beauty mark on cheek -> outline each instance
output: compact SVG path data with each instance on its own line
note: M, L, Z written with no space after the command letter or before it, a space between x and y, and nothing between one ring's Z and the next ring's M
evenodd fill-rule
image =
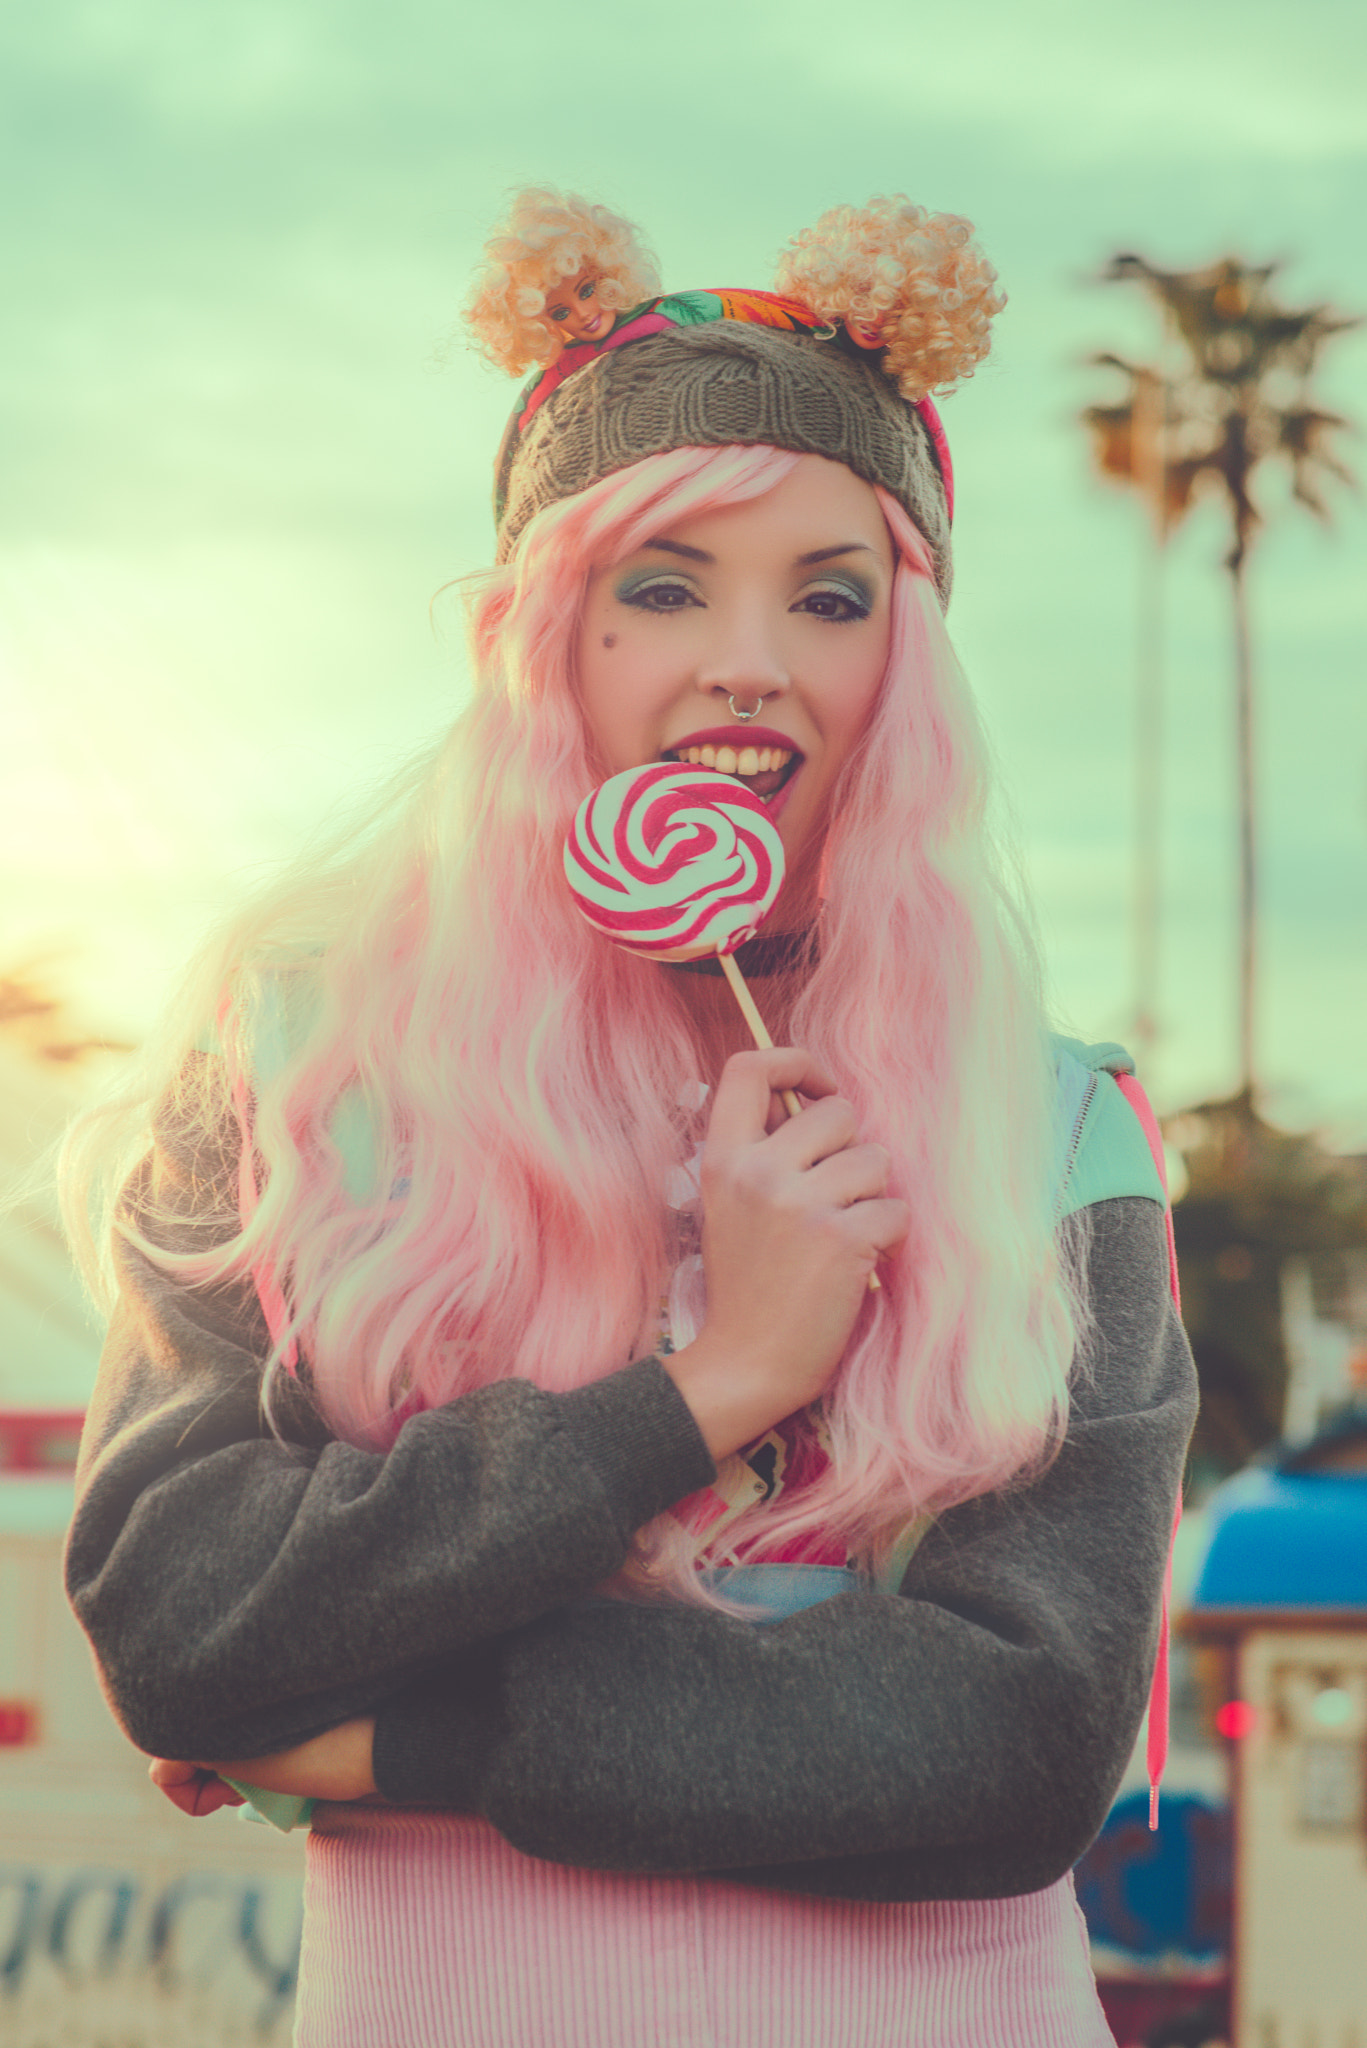
M615 647L617 643L617 635L610 633L604 636L602 644L606 649L611 649Z

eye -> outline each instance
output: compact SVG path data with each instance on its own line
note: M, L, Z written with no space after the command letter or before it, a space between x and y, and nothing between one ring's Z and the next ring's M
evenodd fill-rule
M592 279L586 281L579 289L578 296L581 302L591 298L597 290L598 280Z
M838 623L851 622L868 618L873 605L869 599L848 589L823 588L808 592L793 608L805 610L816 617Z
M626 586L617 593L619 601L648 612L678 611L701 603L687 583L671 580L653 580L646 583Z
M550 317L557 322L562 322L567 318L569 309L564 306L557 306L550 310Z

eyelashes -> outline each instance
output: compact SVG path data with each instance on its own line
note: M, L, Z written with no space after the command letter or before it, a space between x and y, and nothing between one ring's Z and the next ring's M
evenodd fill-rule
M590 279L580 286L575 296L579 302L585 302L595 295L600 279ZM554 321L563 322L568 318L571 308L561 305L554 308L547 309L549 317Z
M625 579L614 593L620 602L647 611L680 610L700 602L690 586L684 581L652 575Z
M691 585L684 581L652 574L638 579L626 578L614 593L620 602L646 612L661 613L701 607L703 602ZM868 618L873 608L873 594L859 585L841 583L824 585L804 592L790 609L802 610L829 623L851 623Z
M866 618L871 614L873 603L871 594L855 587L823 587L805 593L801 603L812 608L815 616L828 619L834 623L843 623ZM845 608L835 611L814 609L817 604L832 604Z

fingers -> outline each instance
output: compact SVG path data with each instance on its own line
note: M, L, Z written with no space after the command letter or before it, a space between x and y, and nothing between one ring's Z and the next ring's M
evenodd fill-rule
M883 1196L886 1192L891 1163L888 1151L879 1143L849 1144L835 1150L810 1169L811 1188L833 1207L843 1208Z
M787 1171L807 1171L856 1146L859 1134L855 1109L844 1097L832 1096L805 1106L800 1115L786 1119L770 1137L770 1155L775 1166Z
M815 1100L835 1093L833 1079L801 1048L784 1048L743 1052L732 1056L726 1063L717 1088L709 1124L709 1143L731 1148L757 1141L764 1136L774 1097L784 1089L794 1089Z
M242 1797L209 1768L172 1760L154 1759L149 1766L149 1779L177 1808L191 1817L203 1817L225 1806L239 1806L245 1803Z
M205 1772L199 1785L194 1804L190 1810L197 1817L203 1817L225 1807L234 1807L246 1804L244 1797L215 1773Z
M898 1198L876 1197L859 1200L844 1207L831 1209L824 1218L823 1231L832 1243L841 1242L849 1252L865 1262L864 1273L871 1271L881 1257L901 1244L909 1232L911 1220L909 1206Z
M372 1767L374 1722L372 1717L358 1717L290 1748L259 1757L239 1760L218 1760L219 1771L259 1789L297 1796L349 1801L375 1792Z
M192 1781L200 1775L200 1767L192 1763L166 1759L153 1759L148 1766L148 1774L153 1784L163 1791L168 1791L174 1786Z
M755 1191L774 1190L784 1178L809 1172L858 1147L858 1124L853 1106L842 1097L832 1096L805 1106L791 1118L781 1108L768 1133L729 1143L725 1135L718 1136L715 1123L709 1130L702 1161L703 1188L736 1175ZM858 1194L881 1193L886 1180L888 1157L879 1147L883 1163L883 1179L876 1185L862 1187L841 1199L856 1199ZM862 1154L859 1173L866 1175L872 1162L870 1154Z
M856 1112L850 1101L834 1093L830 1077L797 1047L737 1055L728 1062L715 1101L702 1163L703 1188L715 1196L725 1185L742 1186L764 1199L776 1197L784 1180L799 1173L808 1185L806 1197L839 1208L885 1194L891 1161L887 1150L878 1144L860 1144ZM774 1088L795 1073L813 1095L797 1115L788 1116Z
M887 1155L880 1146L865 1146L826 1162L807 1177L810 1184L823 1200L827 1225L849 1243L866 1247L872 1255L881 1254L901 1244L910 1230L911 1210L906 1201L886 1194Z
M908 1235L911 1225L911 1211L908 1203L898 1198L886 1197L860 1202L857 1206L858 1229L877 1253L889 1252L901 1244Z

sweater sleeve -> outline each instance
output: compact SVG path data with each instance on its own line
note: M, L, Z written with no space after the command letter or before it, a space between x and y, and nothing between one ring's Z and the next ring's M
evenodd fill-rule
M151 1754L184 1759L257 1755L295 1744L375 1705L438 1662L447 1671L448 1699L477 1711L488 1696L487 1642L583 1595L622 1565L634 1530L716 1474L688 1407L660 1363L651 1357L562 1396L510 1378L410 1419L383 1456L329 1438L302 1392L288 1385L274 1434L261 1416L262 1363L270 1343L249 1285L189 1288L125 1241L119 1248L120 1294L88 1415L66 1562L68 1595L93 1645L109 1702L132 1741ZM161 1123L156 1148L129 1192L135 1214L142 1194L186 1219L160 1233L177 1250L212 1240L202 1221L230 1166L230 1145Z
M772 1626L754 1626L708 1610L601 1602L558 1610L506 1635L489 1667L491 1709L478 1729L445 1673L432 1674L380 1710L375 1742L376 1780L391 1799L480 1811L520 1850L546 1859L620 1870L720 1872L735 1880L835 1896L898 1899L1003 1895L1042 1888L1068 1869L1099 1829L1134 1745L1153 1664L1169 1535L1197 1398L1190 1352L1170 1300L1162 1207L1136 1197L1103 1201L1085 1212L1094 1336L1075 1381L1067 1439L1049 1470L1034 1483L945 1513L916 1551L899 1594L851 1590Z

